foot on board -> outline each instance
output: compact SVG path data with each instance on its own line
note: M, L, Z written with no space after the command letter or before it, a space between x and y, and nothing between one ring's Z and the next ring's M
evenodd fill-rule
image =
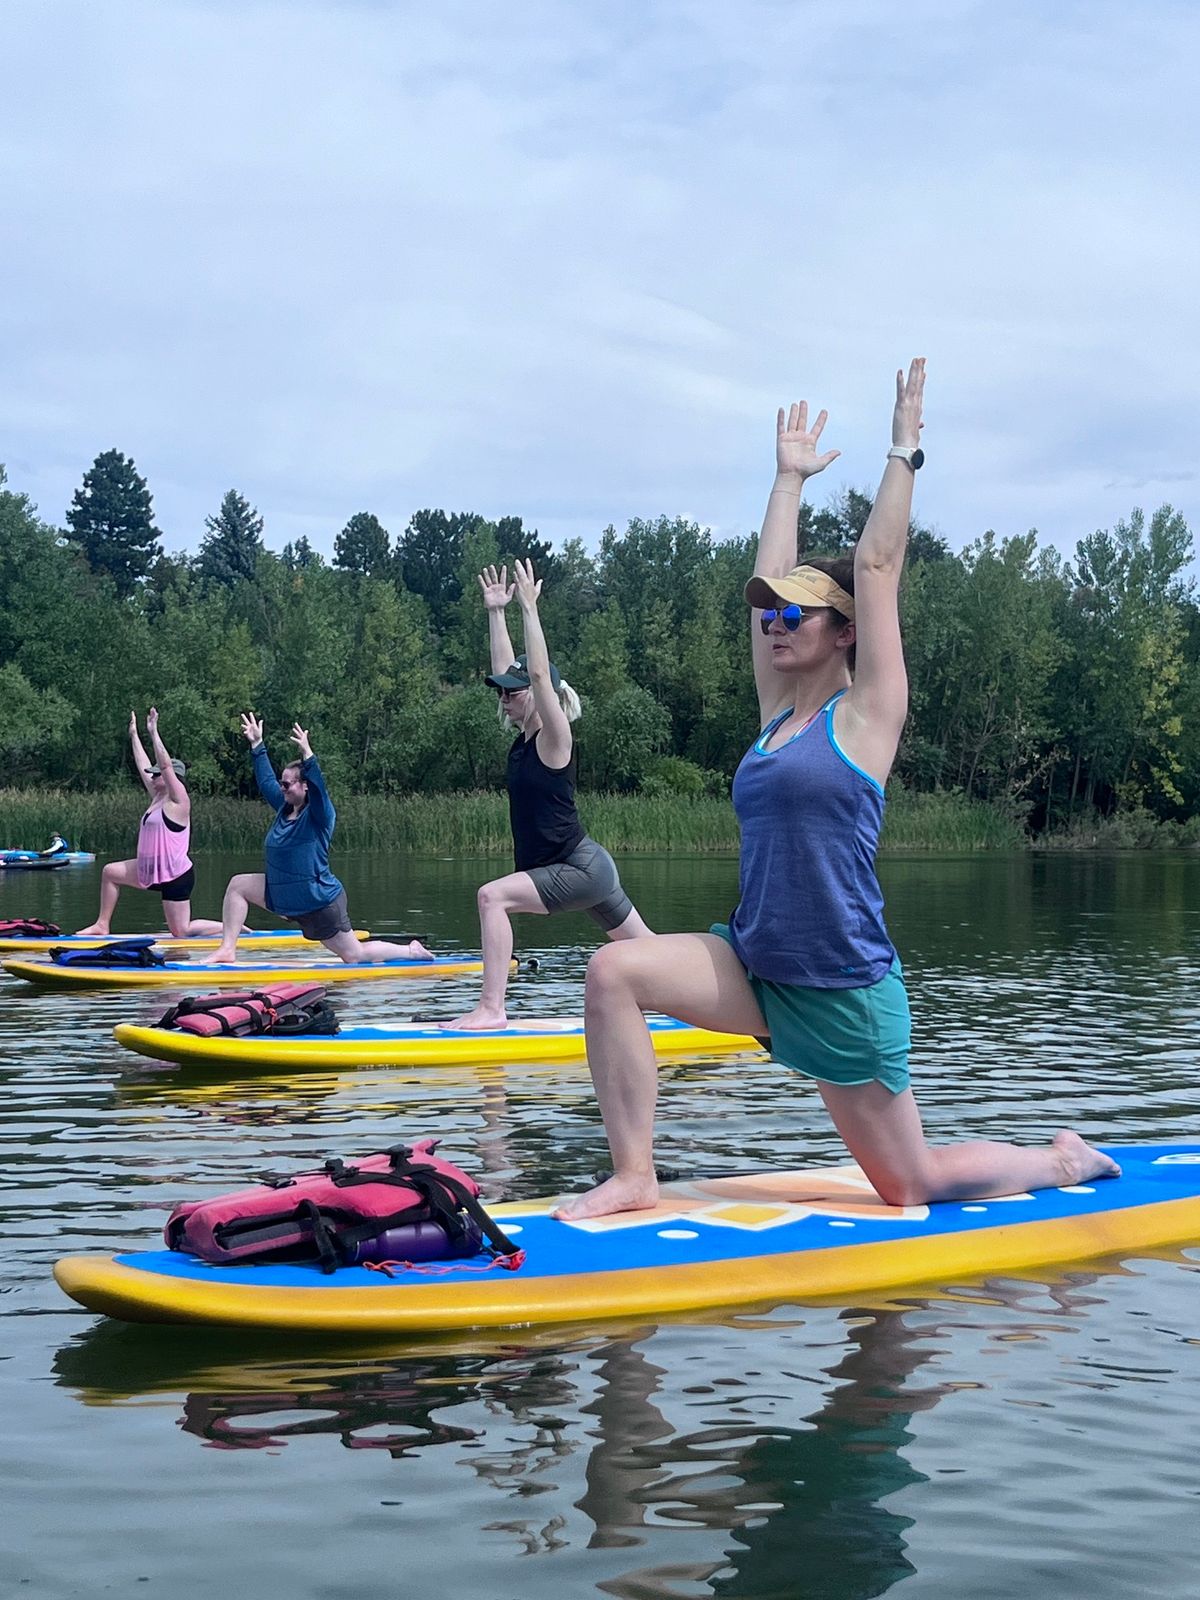
M439 1025L448 1029L469 1031L498 1030L506 1027L508 1020L505 1010L489 1011L480 1006L470 1012Z
M1121 1176L1121 1169L1113 1159L1088 1144L1076 1133L1070 1130L1062 1130L1052 1139L1053 1146L1063 1165L1066 1184L1075 1184L1099 1178L1115 1178Z
M652 1209L658 1202L658 1183L653 1173L625 1176L614 1176L582 1195L571 1198L556 1208L553 1215L560 1220L573 1221L606 1216L620 1212Z

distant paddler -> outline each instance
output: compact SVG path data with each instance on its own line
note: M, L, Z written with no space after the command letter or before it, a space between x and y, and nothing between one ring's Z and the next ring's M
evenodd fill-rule
M249 712L241 715L241 730L251 747L255 776L261 796L276 814L264 840L265 873L236 875L230 880L224 897L222 943L206 960L214 964L234 962L237 956L237 935L252 904L296 923L307 938L318 941L347 964L432 956L419 940L400 943L376 939L360 941L352 930L344 887L330 869L329 851L337 817L306 730L295 722L290 736L301 758L285 765L277 777L264 745L262 721Z
M531 562L516 561L510 586L506 567L489 566L479 577L488 618L491 673L484 681L498 692L502 722L518 731L508 756L507 783L516 872L481 885L477 895L484 956L484 980L480 1002L472 1011L447 1024L448 1028L492 1029L506 1026L505 999L513 945L512 913L543 915L572 910L585 912L612 941L653 935L621 885L617 868L609 852L585 833L575 806L576 757L571 724L581 715L579 697L551 663L538 611L542 582L535 579ZM505 609L516 594L522 615L526 653L516 658L505 619Z
M136 712L131 712L128 731L136 771L151 800L140 821L136 858L106 864L102 870L99 916L93 923L77 931L79 935L110 935L112 917L123 887L157 892L161 896L166 924L173 938L222 935L222 922L192 918L190 899L196 877L190 855L191 800L185 785L186 764L170 755L160 735L157 708L151 707L146 718L146 727L155 758L151 762L139 735Z

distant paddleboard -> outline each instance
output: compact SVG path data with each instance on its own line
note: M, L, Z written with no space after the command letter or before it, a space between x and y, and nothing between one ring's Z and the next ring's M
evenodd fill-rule
M482 971L482 961L446 956L429 959L411 958L352 964L330 959L300 964L241 962L225 964L169 961L158 967L75 967L58 965L50 960L6 958L0 964L11 975L40 987L61 989L134 988L160 987L206 989L213 987L243 988L288 981L335 982L458 976Z
M359 1266L324 1275L313 1265L218 1267L166 1250L64 1258L54 1270L64 1292L89 1309L131 1321L357 1333L404 1332L575 1322L769 1302L839 1299L916 1284L944 1284L1055 1263L1200 1239L1200 1143L1107 1147L1124 1168L1122 1178L995 1199L902 1208L884 1206L857 1167L815 1168L662 1185L658 1207L581 1224L553 1220L551 1199L492 1208L499 1225L527 1254L518 1272L487 1270L486 1256L382 1274Z
M165 931L149 935L109 935L8 936L0 937L0 951L27 951L42 952L57 949L85 949L98 948L122 937L152 937L159 945L199 950L216 948L221 941L217 936L176 937ZM250 931L239 936L237 942L239 949L308 947L312 949L323 948L318 941L311 941L293 927ZM364 930L355 930L355 936L361 940L369 936Z

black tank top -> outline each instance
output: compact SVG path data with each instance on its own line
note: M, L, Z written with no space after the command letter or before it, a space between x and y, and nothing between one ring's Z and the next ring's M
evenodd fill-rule
M547 767L538 755L536 736L527 740L521 733L510 748L507 767L510 818L516 869L522 870L555 864L566 859L586 837L575 807L576 754L573 744L571 757L566 767L556 770Z

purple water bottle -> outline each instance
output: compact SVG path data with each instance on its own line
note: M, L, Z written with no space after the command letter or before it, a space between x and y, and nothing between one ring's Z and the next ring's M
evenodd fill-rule
M464 1233L456 1240L451 1239L445 1228L436 1221L424 1220L397 1226L350 1248L346 1258L348 1264L357 1264L399 1261L423 1262L464 1258L478 1254L483 1248L482 1234L474 1221L466 1216Z

